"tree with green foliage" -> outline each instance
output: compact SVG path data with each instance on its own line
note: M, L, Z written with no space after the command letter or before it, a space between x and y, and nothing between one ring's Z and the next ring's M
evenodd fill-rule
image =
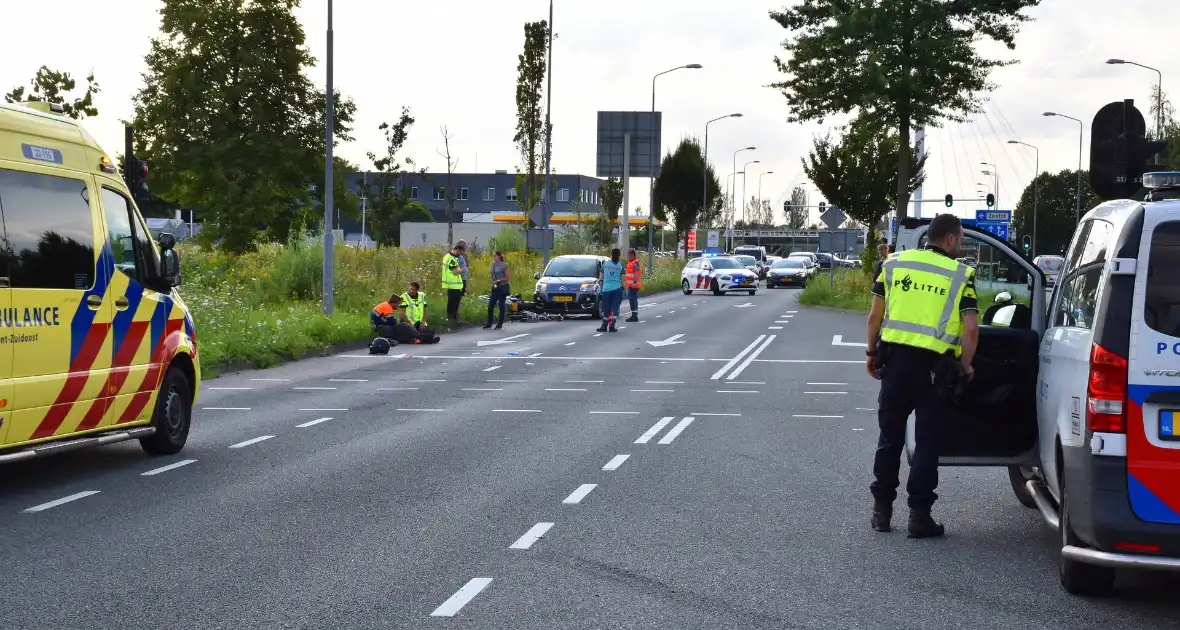
M1148 132L1153 139L1157 139L1157 134L1169 142L1161 158L1162 164L1173 170L1180 169L1180 123L1175 118L1175 110L1165 90L1159 99L1159 87L1156 83L1151 85L1151 105L1149 111L1149 118L1153 121L1157 119L1160 107L1162 107L1163 115L1163 132L1158 134L1152 129Z
M313 86L305 71L315 62L306 46L304 32L293 12L298 0L164 0L159 34L152 42L142 88L135 97L136 153L152 164L152 191L161 197L198 209L203 219L202 239L218 242L231 253L253 249L263 233L271 240L286 241L300 224L300 216L324 196L325 94ZM348 141L356 104L336 94L333 135L336 142ZM339 177L332 190L336 203L347 207L350 192Z
M894 198L898 217L907 217L911 159L911 129L943 120L960 121L981 109L980 93L994 88L988 77L991 70L1014 62L986 57L978 44L990 39L1013 50L1019 26L1030 19L1023 11L1040 4L1040 0L807 0L769 14L771 18L790 33L782 45L789 58L774 57L775 64L788 78L771 86L785 95L792 122L822 120L835 114L859 113L900 134L895 157L897 189Z
M618 220L623 201L623 184L621 178L617 177L609 177L604 184L600 185L598 191L605 215L611 225Z
M802 229L805 225L809 214L809 210L806 206L808 201L806 189L801 186L797 186L792 189L785 212L786 225L790 229Z
M518 75L516 89L517 125L514 140L520 153L521 163L517 169L516 185L518 206L527 214L540 202L543 191L545 147L550 135L549 130L545 129L542 109L544 81L547 73L548 23L544 20L537 22L529 22L524 25L524 50L518 57Z
M94 103L94 97L100 90L93 71L86 76L87 88L83 95L70 98L69 94L76 89L77 83L69 73L51 69L47 66L41 66L30 83L32 89L27 95L24 86L17 86L4 96L7 103L44 102L62 105L65 116L78 120L99 115Z
M1033 249L1038 255L1060 255L1067 247L1077 226L1075 217L1078 177L1078 171L1067 169L1056 173L1043 172L1037 175L1037 191L1036 243ZM1030 182L1022 192L1013 215L1012 226L1022 241L1025 234L1033 235L1034 184ZM1089 186L1089 171L1083 171L1081 178L1083 188L1081 201L1083 214L1102 202Z
M407 107L403 107L397 121L393 123L383 122L378 128L382 131L385 141L384 153L379 156L371 151L367 155L377 172L368 183L370 189L367 194L371 202L369 210L370 234L379 247L401 246L400 224L404 221L433 221L432 215L424 205L409 198L409 187L402 176L415 171L409 170L415 164L412 158L401 155L410 130L416 121Z
M655 219L673 222L677 241L698 222L704 224L710 209L719 210L721 187L712 166L706 166L699 142L694 138L688 137L683 139L676 149L664 157L655 184ZM702 181L706 182L705 199L702 201Z

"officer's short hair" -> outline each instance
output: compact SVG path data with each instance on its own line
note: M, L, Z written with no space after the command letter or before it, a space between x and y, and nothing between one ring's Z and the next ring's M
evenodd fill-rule
M391 305L400 303L401 298L399 294L394 293L390 297L388 301Z
M962 224L959 218L952 214L939 214L930 223L928 231L928 240L933 242L937 241L941 241L950 235L958 235L962 228Z

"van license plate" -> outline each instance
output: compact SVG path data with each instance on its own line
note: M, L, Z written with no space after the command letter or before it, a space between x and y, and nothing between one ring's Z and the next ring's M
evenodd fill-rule
M1169 441L1180 441L1180 431L1178 433L1177 420L1180 420L1180 411L1172 410L1161 410L1159 413L1159 439Z
M555 296L554 299L555 302L573 302L573 296Z

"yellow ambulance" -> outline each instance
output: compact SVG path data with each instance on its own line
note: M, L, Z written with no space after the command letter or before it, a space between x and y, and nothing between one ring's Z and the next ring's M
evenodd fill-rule
M112 160L76 121L55 114L58 108L42 103L12 105L0 103L0 462L10 462L83 447L137 439L149 454L171 454L180 451L186 442L199 381L196 334L191 315L174 288L181 282L174 236L164 233L154 242Z

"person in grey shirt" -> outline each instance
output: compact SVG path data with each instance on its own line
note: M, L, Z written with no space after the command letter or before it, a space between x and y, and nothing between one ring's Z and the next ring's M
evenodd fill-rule
M460 239L457 244L463 247L462 253L458 256L460 265L460 272L463 282L463 286L462 291L464 296L467 292L467 286L469 278L469 267L467 255L468 245L465 239Z
M503 252L495 251L493 255L493 261L490 272L491 276L492 288L488 303L487 318L486 325L482 328L487 329L492 328L494 307L499 306L499 317L495 329L500 330L504 324L507 297L510 293L510 277L509 268L504 259Z

